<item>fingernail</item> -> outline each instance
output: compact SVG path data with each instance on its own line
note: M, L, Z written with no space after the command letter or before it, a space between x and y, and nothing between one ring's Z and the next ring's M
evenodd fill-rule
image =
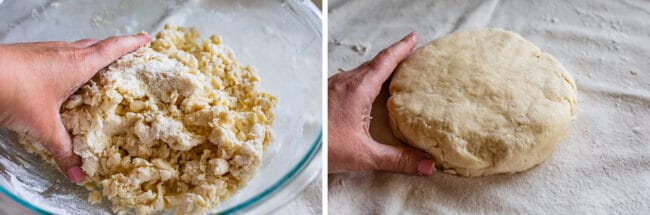
M147 38L147 39L151 39L151 36L146 32L143 31L138 33L137 32L136 36L143 36Z
M71 167L66 171L67 173L68 178L73 182L76 183L82 181L84 178L84 174L81 168L79 167Z
M425 159L418 162L418 172L423 175L432 175L434 170L434 161L429 159Z
M416 32L414 31L408 34L410 35L407 36L411 37L416 35Z
M416 32L414 31L410 33L405 37L404 36L403 40L406 40L411 38L415 36L416 34Z

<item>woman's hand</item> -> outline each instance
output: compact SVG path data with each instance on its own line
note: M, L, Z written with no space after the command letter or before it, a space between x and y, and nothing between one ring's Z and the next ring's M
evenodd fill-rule
M330 173L367 170L382 170L413 174L431 175L434 170L434 163L424 152L411 148L386 145L376 142L369 133L371 107L374 100L380 92L382 84L387 80L400 62L408 56L417 43L418 39L417 33L413 32L398 42L380 52L374 59L361 65L353 70L339 73L329 78L328 83L328 131L329 145L328 160Z
M76 182L83 180L84 174L81 169L81 159L73 153L71 139L61 121L59 113L62 103L82 85L88 81L97 71L113 62L118 58L147 44L150 40L149 35L138 35L136 36L126 36L112 37L99 41L91 39L85 39L71 43L63 42L46 42L11 44L0 44L0 126L5 127L20 133L24 133L33 139L42 143L45 148L50 152L59 167L71 181Z

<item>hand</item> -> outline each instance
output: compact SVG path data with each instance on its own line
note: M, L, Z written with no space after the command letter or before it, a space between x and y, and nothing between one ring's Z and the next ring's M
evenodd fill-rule
M147 44L151 39L147 34L146 35L128 36L111 37L101 41L86 39L71 43L63 42L46 42L11 44L0 44L0 99L0 126L22 133L41 143L52 155L58 166L67 176L71 181L76 182L83 180L84 174L81 169L81 159L73 153L71 139L61 121L59 113L62 103L83 84L87 82L96 72L114 61L118 58Z
M353 70L339 73L329 78L328 83L328 120L329 124L328 131L329 145L328 160L330 173L367 170L382 170L413 174L432 175L434 168L434 163L424 152L412 148L386 145L376 142L369 133L371 107L374 99L379 95L382 85L390 76L400 62L408 56L417 43L418 39L417 33L413 32L398 42L380 52L376 57Z

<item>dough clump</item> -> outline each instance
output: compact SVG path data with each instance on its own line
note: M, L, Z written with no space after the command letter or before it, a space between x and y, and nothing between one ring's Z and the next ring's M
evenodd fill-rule
M103 195L111 201L115 212L126 213L132 209L138 214L148 214L174 208L177 214L206 213L245 185L256 171L261 161L263 151L271 140L272 110L277 103L274 97L258 89L258 77L252 67L240 65L231 50L222 45L220 37L215 36L196 44L199 34L195 29L170 26L165 26L148 47L144 47L124 56L100 72L65 102L61 110L61 117L72 138L75 153L83 159L83 168L87 179L81 183L91 190L89 201L99 203ZM30 149L48 157L42 146L26 143Z
M437 39L418 49L398 67L390 85L390 96L387 105L391 126L395 135L404 142L429 153L435 160L438 167L448 173L471 177L524 171L544 161L566 134L571 125L575 109L577 92L574 80L558 61L516 33L497 29L483 29L459 32Z

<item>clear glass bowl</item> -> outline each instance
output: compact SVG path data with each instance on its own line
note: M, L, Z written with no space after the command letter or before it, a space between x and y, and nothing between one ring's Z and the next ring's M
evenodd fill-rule
M0 43L61 40L73 41L85 38L95 38L99 39L118 34L131 34L143 31L154 33L159 31L164 24L196 27L205 39L212 34L221 35L225 45L233 49L240 63L254 66L261 77L261 88L279 98L279 104L275 110L274 141L265 152L260 169L248 185L213 211L224 214L239 213L269 213L297 196L321 172L321 48L321 25L320 16L309 1L292 0L282 1L242 1L228 0L206 1L164 1L156 0L134 1L102 1L0 0ZM38 157L28 153L17 143L15 133L0 128L0 193L36 213L77 214L97 214L110 213L110 202L105 199L102 204L92 205L86 201L88 193L83 187L68 182L58 170Z

